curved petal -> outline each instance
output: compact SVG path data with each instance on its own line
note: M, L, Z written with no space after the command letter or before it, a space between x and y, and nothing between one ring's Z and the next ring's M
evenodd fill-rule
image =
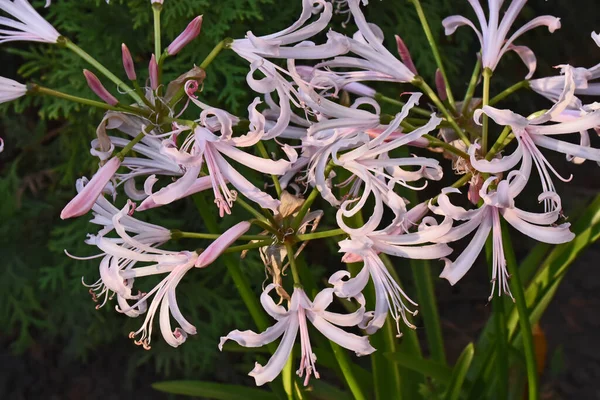
M512 51L516 53L521 59L525 65L528 69L528 73L525 78L527 80L531 78L535 72L537 65L537 60L535 55L529 47L525 46L518 46L512 45L507 48L507 51Z
M198 268L203 268L209 265L237 240L241 236L248 231L251 225L248 221L243 221L230 228L210 244L199 256L196 261L195 266Z
M444 27L446 36L452 35L458 27L463 26L468 26L472 28L477 35L480 42L483 47L483 39L481 33L470 20L462 16L456 15L454 16L450 16L446 18L441 22Z
M470 163L477 171L487 173L498 173L508 171L515 167L522 158L523 152L520 142L518 142L518 146L512 155L499 158L495 158L489 161L482 159L477 159L475 152L481 147L477 144L474 144L469 147L468 153L470 157Z
M334 326L316 313L307 310L307 316L317 330L319 330L325 337L344 348L354 351L358 356L367 355L372 353L377 350L370 345L368 337L352 334Z
M501 212L505 220L522 233L539 241L551 244L558 244L570 242L575 236L569 229L570 224L566 223L555 227L542 226L534 225L520 218L514 210L510 209L503 209Z

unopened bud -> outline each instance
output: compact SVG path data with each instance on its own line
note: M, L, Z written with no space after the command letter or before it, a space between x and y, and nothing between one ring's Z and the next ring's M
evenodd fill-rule
M407 47L399 35L395 35L397 47L398 52L401 60L405 65L408 69L416 75L418 75L418 73L411 56L409 51Z
M149 74L151 86L152 90L156 90L158 87L159 82L158 73L158 66L155 55L153 54L150 61L149 66Z
M133 60L130 52L127 46L123 43L122 46L122 58L124 69L127 75L128 79L132 81L136 80L136 74Z
M199 16L190 22L183 32L168 46L167 51L168 55L174 55L178 53L184 47L197 37L200 33L202 24L202 16Z
M435 83L438 96L442 101L446 101L447 99L447 94L445 81L441 72L439 68L436 70L435 77Z
M151 4L161 4L161 5L163 4L163 0L151 0Z
M83 73L90 88L93 92L105 102L111 106L115 106L118 104L118 100L104 87L100 81L97 76L90 71L84 68Z

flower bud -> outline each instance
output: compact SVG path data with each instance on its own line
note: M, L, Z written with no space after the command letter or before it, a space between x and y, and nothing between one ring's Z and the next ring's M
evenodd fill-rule
M132 81L136 80L137 76L136 75L134 64L131 54L127 46L123 43L122 46L122 58L124 69L127 75L128 79Z
M151 0L151 4L161 4L161 5L163 4L163 0Z
M197 37L200 33L202 24L202 16L199 16L190 22L183 32L168 46L167 51L168 55L174 55L178 53L184 47Z
M405 65L408 69L416 75L418 75L418 73L411 56L409 51L407 47L399 35L395 35L397 47L398 52L401 60Z
M104 87L96 75L90 71L84 68L83 73L90 88L95 94L108 104L112 106L116 106L118 104L118 100Z
M65 219L80 216L90 211L105 187L121 165L121 159L117 157L114 157L98 170L98 171L81 191L65 206L60 215L61 219Z
M150 61L149 66L149 74L151 86L152 90L156 90L158 87L159 82L158 73L158 66L155 55L153 54Z
M447 96L446 85L442 74L441 73L439 67L436 71L435 76L435 81L436 89L438 96L442 101L446 101L447 100Z

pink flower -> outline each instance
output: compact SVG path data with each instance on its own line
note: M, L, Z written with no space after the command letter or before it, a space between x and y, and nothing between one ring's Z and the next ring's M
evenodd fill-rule
M121 164L121 159L117 157L114 157L98 170L98 171L84 188L64 207L60 215L61 219L65 219L80 216L92 209L97 199L116 172Z
M468 0L476 14L481 30L477 29L473 23L465 17L456 15L445 18L442 22L444 26L446 35L452 35L458 27L466 25L472 28L478 36L482 49L482 64L484 68L495 69L504 54L509 51L514 51L523 61L529 69L526 79L530 78L535 71L537 62L534 53L527 47L513 45L514 41L525 32L540 26L548 26L550 33L561 27L560 19L552 16L543 16L535 18L523 26L507 39L508 33L519 13L526 3L526 0L513 0L503 16L500 16L500 9L504 0L488 0L489 14L487 20L479 0Z
M0 104L3 103L14 100L23 96L27 93L27 86L20 83L11 79L0 77Z
M226 340L233 340L245 347L261 347L276 340L283 335L282 339L276 351L265 366L256 363L254 369L248 374L255 379L257 387L272 381L280 374L291 354L298 333L300 333L301 354L300 359L300 366L296 373L301 377L305 376L304 385L308 385L311 374L318 379L319 375L316 369L316 357L312 350L308 329L307 318L315 328L331 341L345 348L353 351L359 356L371 354L375 351L366 336L359 336L345 331L337 326L348 327L356 326L363 320L364 310L364 301L360 303L361 307L352 314L340 314L327 311L327 307L333 302L333 289L323 289L311 302L302 288L295 287L287 310L282 306L277 305L268 294L277 286L270 284L263 292L260 299L265 311L278 322L260 334L249 330L245 331L234 330L226 336L222 337L219 346L221 350Z
M2 0L0 3L0 9L15 19L0 17L0 43L15 41L27 41L51 43L57 43L58 38L61 36L48 22L37 13L27 0Z

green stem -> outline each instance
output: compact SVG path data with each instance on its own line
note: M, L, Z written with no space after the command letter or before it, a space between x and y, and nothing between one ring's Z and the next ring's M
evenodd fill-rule
M486 156L485 159L489 161L490 160L511 141L506 141L511 132L511 126L506 126Z
M440 71L446 86L446 92L450 106L454 110L455 105L455 101L445 69L439 51L438 47L436 43L432 32L419 0L410 0L414 5L418 15L420 21L430 46L437 65Z
M289 261L290 266L292 273L294 284L294 286L300 286L301 288L301 280L298 271L295 258L295 252L292 244L286 241L285 245L287 253L287 257Z
M231 38L226 38L222 40L212 49L212 50L199 66L202 69L206 69L212 62L216 57L224 48L228 48L234 40Z
M266 159L271 160L265 147L263 142L262 141L258 141L256 145L259 152L262 157ZM275 187L278 197L281 197L282 191L281 185L277 176L271 173L271 177Z
M267 246L271 245L273 241L271 240L265 240L267 241L254 242L243 245L234 246L230 246L229 248L224 251L224 253L235 253L258 248Z
M155 48L154 53L157 58L161 56L162 52L161 37L161 22L160 18L162 9L162 4L158 3L154 3L152 4L154 23L154 40Z
M428 140L429 140L430 147L440 147L457 156L465 159L469 161L469 155L463 151L457 148L452 145L441 140L431 135L426 134L422 136Z
M123 146L122 150L116 155L122 159L125 155L127 155L130 150L145 137L146 134L150 132L153 128L153 127L154 126L150 125L146 127L145 131L141 132L134 138L124 147Z
M467 146L471 145L470 141L458 124L454 118L446 108L443 103L436 94L429 86L421 77L417 76L411 83L415 86L419 88L429 96L429 97L443 114L446 118L448 122ZM411 0L416 1L418 0Z
M352 364L350 361L345 349L338 345L332 341L329 341L334 354L344 378L355 400L366 400L367 398L362 391L362 390L356 379L352 370Z
M124 110L116 106L112 106L106 103L71 95L37 85L38 84L29 84L28 87L28 93L34 94L38 94L36 93L47 95L90 106L106 110L117 111L122 111Z
M491 69L485 68L483 72L483 107L489 104L490 87L490 83L491 77L493 73ZM487 152L488 146L488 138L489 120L488 116L484 113L482 117L482 134L481 153L485 156Z
M431 272L431 267L429 262L424 260L410 260L411 267L417 292L417 297L419 301L420 314L424 322L427 341L432 359L442 364L446 365L446 360L444 344L439 315Z
M143 104L143 102L136 92L132 89L94 58L78 46L66 38L62 37L61 43L66 47L78 55L86 61L114 83L116 84L119 89L125 92L135 100L139 105Z
M316 186L315 186L310 193L302 205L292 223L292 229L297 230L301 224L304 218L308 212L310 208L313 203L317 198L319 194L319 191ZM324 173L325 177L328 177L330 172L333 168L333 164L329 163L325 169Z
M171 239L177 240L182 238L203 239L215 239L219 238L222 234L218 233L215 234L211 233L205 233L187 232L176 230L171 230ZM270 239L269 236L261 235L242 235L236 240L245 241L262 240L266 240Z
M319 232L297 235L296 238L299 241L305 241L325 238L343 235L347 234L341 229L335 229L333 230L323 231Z
M238 197L235 201L237 205L238 204L243 208L245 209L254 216L254 217L263 222L268 223L268 220L258 211L244 200Z
M376 93L374 97L375 100L398 106L398 107L402 107L407 103L385 96L380 93ZM419 107L413 107L410 111L415 113L430 118L432 113L429 111Z
M282 371L282 375L283 387L286 394L288 400L294 400L293 389L294 380L293 365L294 361L293 352L291 352L289 357Z
M146 98L144 93L141 88L137 82L138 81L132 81L134 88L134 89L136 92L140 97L146 106L151 109L154 109L154 105Z
M514 297L518 313L525 355L528 380L529 400L539 400L539 383L538 379L536 357L531 325L529 319L529 312L527 307L524 289L520 277L520 273L512 245L508 225L502 220L502 236L505 256L509 273L511 277L510 284L512 293Z
M463 103L461 111L461 115L465 116L467 112L475 91L479 77L482 65L481 58L478 57L477 63L475 65L471 79L463 101Z
M491 99L489 101L488 105L493 105L499 102L522 88L526 88L528 89L530 88L529 81L527 80L523 80L512 86L506 89Z

